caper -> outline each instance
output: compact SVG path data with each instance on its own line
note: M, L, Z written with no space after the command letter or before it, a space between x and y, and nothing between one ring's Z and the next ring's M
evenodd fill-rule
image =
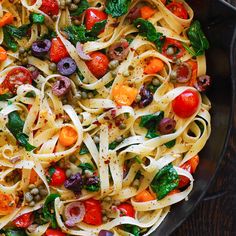
M50 63L49 65L49 69L52 71L56 71L57 67L58 66L54 63Z
M126 129L126 124L122 123L119 125L119 129L122 129L120 130L125 129Z
M118 204L119 206L121 202L119 200L115 200L114 203L114 205L118 206Z
M39 194L35 196L34 195L34 200L37 202L41 200L41 196Z
M103 216L102 219L103 222L107 222L108 221L108 217L107 216Z
M39 194L42 196L46 196L48 193L48 191L44 188L43 188L39 190Z
M31 202L33 199L33 197L31 193L30 192L26 192L25 194L25 198L26 202Z
M111 74L113 78L116 78L117 74L117 72L113 71L111 71Z
M22 59L22 63L23 65L27 65L28 63L28 58L26 57Z
M72 170L71 169L67 169L66 172L66 176L69 178L72 174Z
M80 92L77 92L75 96L74 97L75 100L80 100L81 98L82 97Z
M27 187L30 189L32 189L36 187L34 184L31 184Z
M171 79L176 79L177 75L177 72L173 70L172 69L170 76Z
M168 47L167 51L166 49L166 54L169 55L169 56L174 54L175 52L173 47Z
M82 91L84 92L81 93L82 99L87 99L88 96L86 92Z
M116 139L116 143L117 142L119 143L123 141L123 137L122 136L118 136Z
M130 75L129 71L124 71L122 75L125 77L129 77Z
M38 188L34 188L29 192L33 195L37 195L39 193L39 189Z
M119 65L119 61L117 60L112 60L111 62L110 60L109 66L110 70L112 70L116 69Z
M111 202L112 198L108 196L103 199L105 202Z
M65 162L62 158L58 163L58 165L60 168L64 168L65 166Z
M22 54L26 53L25 52L25 49L22 47L19 48L19 53Z
M74 20L74 25L80 25L82 23L77 19Z
M76 4L72 3L69 7L70 10L73 11L77 9L78 7Z
M57 21L58 16L57 15L53 15L52 18L53 21Z
M97 144L101 141L100 140L99 136L94 136L93 139L96 144Z
M135 187L138 187L140 185L140 181L137 179L134 180L132 185Z
M32 51L30 49L28 52L29 57L30 56L32 55Z
M75 163L77 161L77 157L73 155L69 157L70 162Z
M155 87L156 86L160 85L160 81L156 78L155 77L152 81L152 83Z
M31 201L29 204L30 208L31 207L35 206L35 201Z
M138 94L135 99L136 102L140 102L142 98L140 94Z
M80 0L73 0L74 5L75 4L79 4L80 2Z
M28 53L26 52L24 52L23 57L27 57L28 55Z
M66 0L65 3L67 6L71 4L72 2L72 0Z

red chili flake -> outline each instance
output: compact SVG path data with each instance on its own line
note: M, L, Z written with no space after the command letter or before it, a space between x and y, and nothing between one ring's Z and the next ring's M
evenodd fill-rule
M112 109L111 112L112 119L113 118L117 117L116 116L116 112L117 113L116 109Z
M112 128L112 124L110 123L108 127L110 130Z
M108 160L104 161L105 164L109 164L110 162L110 160Z
M100 122L96 120L96 121L93 122L93 124L97 125L101 125L101 123Z

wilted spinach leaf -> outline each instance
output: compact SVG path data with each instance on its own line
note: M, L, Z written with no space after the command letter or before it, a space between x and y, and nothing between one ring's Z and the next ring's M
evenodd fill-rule
M72 11L71 11L70 15L73 16L80 16L88 7L89 9L89 5L87 1L88 0L81 0L79 3L79 4L76 10Z
M10 229L3 230L2 234L3 232L5 236L27 236L27 235L23 229L22 229L8 228Z
M171 147L175 146L176 142L176 139L175 139L173 140L172 140L164 144L167 148L173 148Z
M82 169L82 174L84 174L85 170L90 170L88 171L94 172L94 167L89 163L82 163L78 166Z
M45 20L45 16L41 14L35 13L31 13L30 16L30 20L32 23L39 24L43 24Z
M0 101L5 101L13 97L13 94L9 93L4 93L6 94L1 94L0 97Z
M111 15L114 18L119 17L127 13L131 0L107 0L106 3L106 7L105 11L106 13Z

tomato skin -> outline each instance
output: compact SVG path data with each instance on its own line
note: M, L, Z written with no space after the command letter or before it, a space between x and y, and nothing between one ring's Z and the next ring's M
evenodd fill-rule
M31 212L27 213L26 213L18 217L13 221L13 225L19 228L28 228L33 222L33 213Z
M51 178L50 185L53 186L59 186L63 184L64 184L64 183L67 178L64 170L58 167L53 167L55 170L53 174L52 173Z
M16 207L16 203L14 198L13 195L7 194L4 193L0 191L0 216L5 215L12 213L15 209Z
M60 230L56 229L47 229L47 231L45 233L46 236L65 236L67 235Z
M57 0L42 0L42 4L40 8L39 9L49 16L58 15L59 11L59 6Z
M172 102L172 107L175 114L181 118L187 118L191 116L197 111L200 101L199 93L196 91L188 89L175 98Z
M32 84L32 76L30 72L30 71L23 67L18 67L13 69L8 72L5 79L2 84L4 88L7 88L11 93L16 94L17 90L17 89L20 85L27 84Z
M103 12L96 9L94 9L90 8L92 9L87 9L85 13L85 25L87 30L91 30L95 23L102 21L107 19L107 14Z
M85 207L85 213L86 211L83 221L84 222L91 225L97 225L97 226L102 224L102 209L100 201L93 199L88 199L83 202Z
M90 57L93 59L89 61L86 61L86 64L89 69L94 76L98 78L100 78L105 75L108 69L108 66L109 62L108 57L104 54L100 52L92 52L90 55Z
M189 18L187 10L185 8L183 3L179 2L172 2L166 6L168 10L169 10L175 15L180 18L184 19L188 19Z
M134 218L135 216L135 211L132 205L127 203L122 203L117 207L121 212L121 216L128 216Z
M55 38L54 39L53 37L52 42L49 54L50 58L51 61L56 63L60 61L62 59L69 56L69 54L66 49L66 48L59 37Z
M185 49L182 44L178 41L174 39L168 38L167 39L166 37L165 42L162 49L162 54L168 58L171 59L177 58L177 59L182 57L184 55L185 51ZM167 50L169 47L173 47L179 50L178 51L178 52L172 55L167 55Z
M187 171L192 174L195 173L197 167L199 163L199 156L197 155L193 157L182 165L179 167ZM178 188L182 188L188 185L190 181L187 177L183 176L180 175L179 178L179 183Z

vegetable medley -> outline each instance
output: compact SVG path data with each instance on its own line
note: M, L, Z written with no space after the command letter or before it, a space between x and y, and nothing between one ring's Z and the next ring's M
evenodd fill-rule
M193 187L193 176L199 163L199 153L209 138L211 129L210 111L211 105L205 93L211 84L211 78L206 73L206 63L205 52L210 46L198 20L193 19L193 12L190 6L183 0L2 0L0 10L0 200L0 234L8 236L40 235L51 236L80 235L116 236L121 235L150 235L162 222L170 210L170 206L187 198Z

